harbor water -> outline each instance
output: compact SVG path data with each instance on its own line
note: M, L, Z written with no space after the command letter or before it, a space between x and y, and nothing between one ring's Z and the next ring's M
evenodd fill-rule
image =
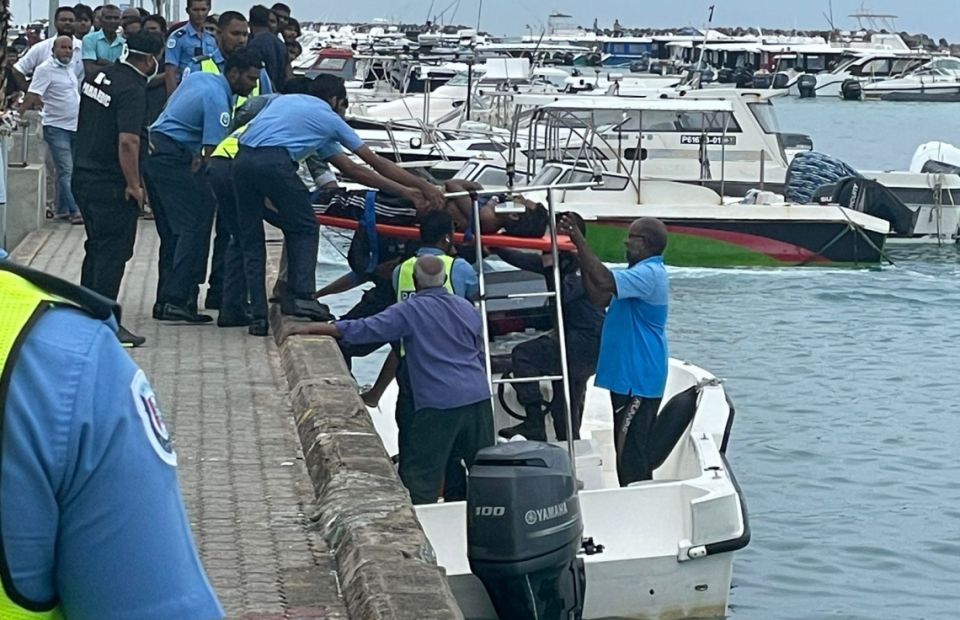
M671 268L670 347L672 356L690 360L722 377L737 410L728 456L746 496L753 533L752 543L736 558L730 612L734 620L887 619L960 618L960 461L955 446L960 434L960 378L956 348L960 341L960 253L953 244L890 246L891 265L870 269L827 268L737 269ZM785 99L775 102L783 131L810 133L817 148L862 169L905 169L916 146L929 139L960 143L960 104L908 104ZM345 272L345 262L326 244L318 268L318 283L328 282ZM378 355L355 363L359 382L372 382L383 356ZM328 299L334 311L343 313L360 296L355 292Z

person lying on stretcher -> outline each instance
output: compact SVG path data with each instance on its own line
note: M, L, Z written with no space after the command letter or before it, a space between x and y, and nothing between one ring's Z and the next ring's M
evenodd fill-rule
M505 195L482 195L478 197L481 234L501 233L519 237L542 237L546 232L548 215L545 206L516 195L512 197L513 206L523 205L523 212L512 208L508 213L498 208L507 200ZM457 179L445 181L443 188L446 193L455 195L448 196L443 208L453 218L456 232L473 233L474 192L485 189L479 183ZM363 212L367 195L367 190L349 190L342 188L325 188L314 192L313 201L316 212L326 215L359 219ZM405 198L384 192L376 192L374 207L378 222L401 225L414 225L426 209L417 207L413 202Z

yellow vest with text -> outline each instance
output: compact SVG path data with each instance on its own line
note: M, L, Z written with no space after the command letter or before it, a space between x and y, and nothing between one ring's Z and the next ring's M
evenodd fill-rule
M407 258L400 266L398 274L397 289L397 301L402 302L415 294L414 270L416 261L418 256ZM452 276L452 268L455 258L447 255L440 255L436 257L443 261L446 278L443 286L451 293L453 293ZM401 356L405 355L405 350L401 341L400 352Z
M220 69L214 60L208 57L201 60L200 67L202 72L219 74L221 73ZM260 95L260 83L258 79L252 91L249 96L252 97ZM247 99L247 97L238 96L234 106L234 111L240 107Z
M49 294L19 275L0 269L0 381L8 381L10 376L5 370L8 363L12 365L24 336L45 307L52 302L63 302L57 297ZM62 620L64 616L57 602L45 609L32 610L15 601L2 585L0 588L0 620ZM6 386L0 384L0 396L7 393ZM3 404L0 402L0 415L3 415ZM7 559L0 557L0 563L5 563ZM2 570L7 573L7 567L3 565ZM38 608L43 605L30 605Z
M414 271L415 264L418 257L414 256L401 263L398 275L397 290L397 301L402 301L415 294ZM453 293L452 276L452 268L455 258L447 255L440 255L436 257L443 261L446 278L443 286L451 293Z

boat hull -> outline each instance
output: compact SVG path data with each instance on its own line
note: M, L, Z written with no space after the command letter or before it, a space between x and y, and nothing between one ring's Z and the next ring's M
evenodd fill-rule
M668 227L669 237L664 259L670 265L716 267L814 265L845 263L856 264L874 264L881 260L886 235L880 232L853 227L846 221L721 220L661 218ZM631 220L626 219L599 220L587 223L587 241L603 261L624 262L624 233Z

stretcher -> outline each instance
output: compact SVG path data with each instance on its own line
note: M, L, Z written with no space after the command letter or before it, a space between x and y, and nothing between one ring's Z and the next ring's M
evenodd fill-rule
M549 234L535 238L513 236L496 233L480 235L483 243L486 247L504 247L544 251L550 251L551 245ZM419 227L415 225L403 225L376 223L377 234L406 239L419 239ZM337 228L356 230L360 224L357 220L351 218L321 214L317 213L315 218L319 224ZM566 235L558 235L558 250L575 251L575 246ZM466 239L464 233L458 232L454 234L454 244L472 243L471 239Z

